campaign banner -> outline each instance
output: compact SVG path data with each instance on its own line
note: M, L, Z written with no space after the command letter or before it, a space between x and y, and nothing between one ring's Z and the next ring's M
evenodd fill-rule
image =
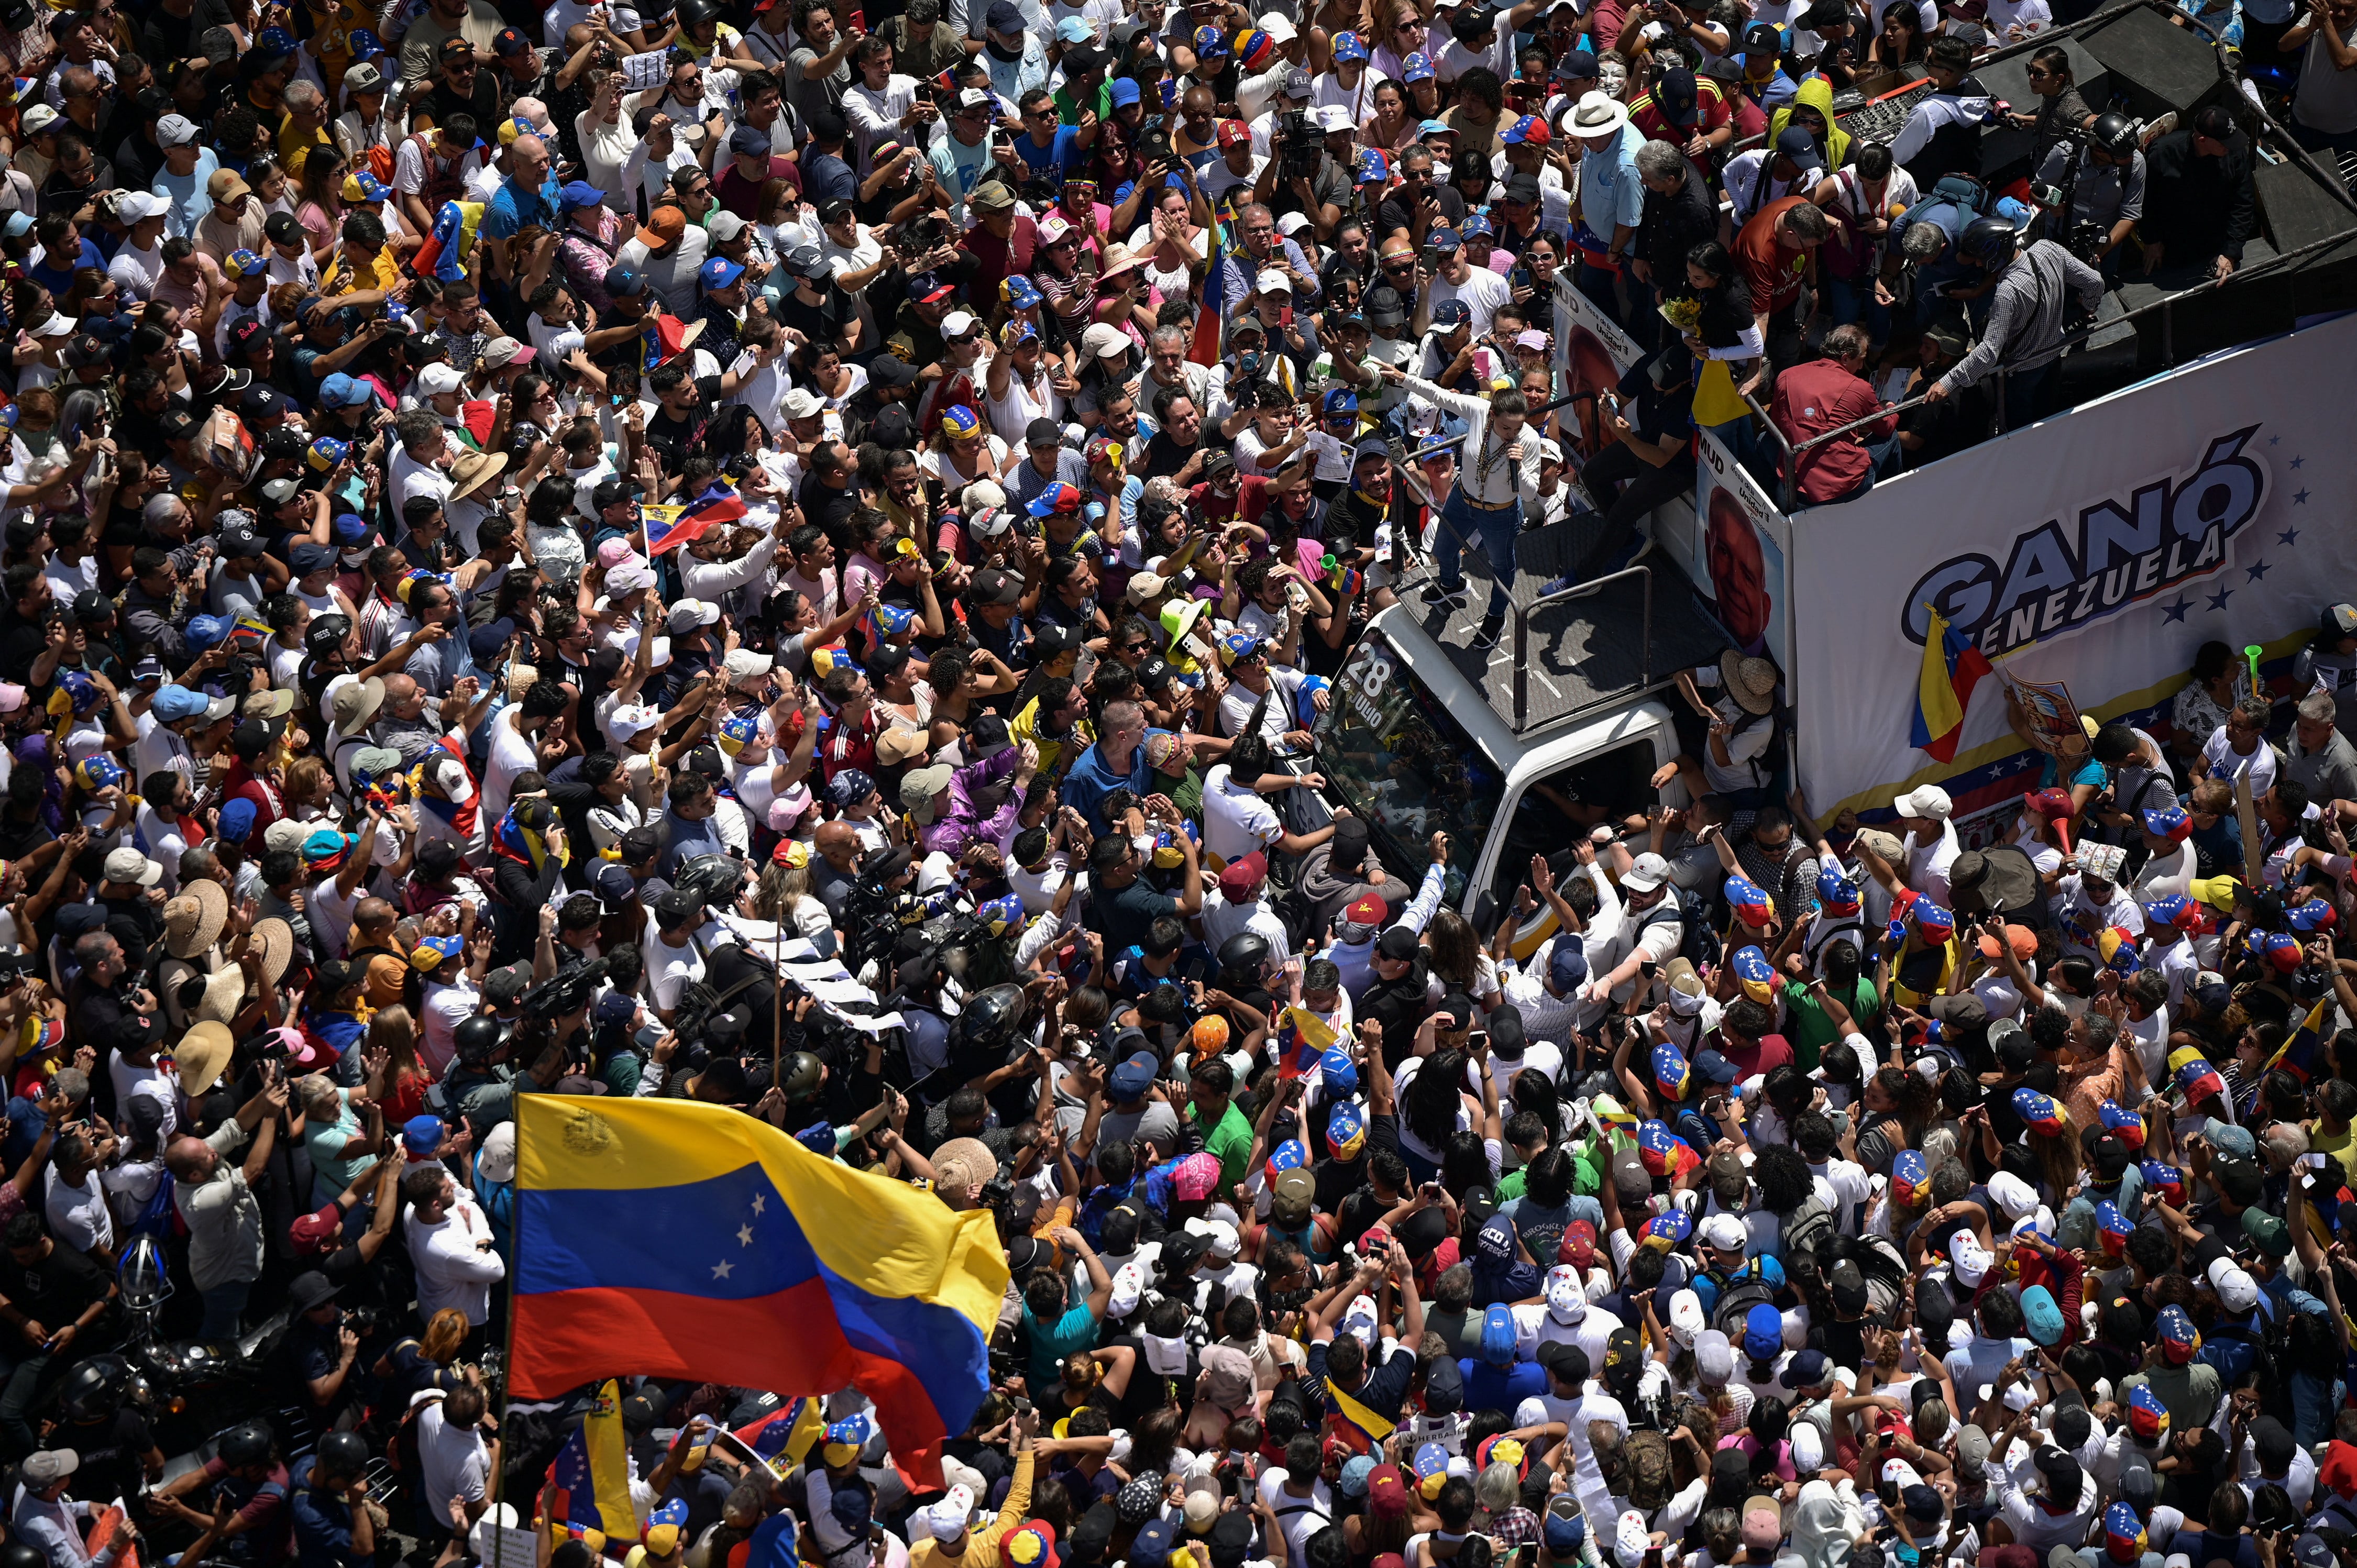
M2343 597L2357 565L2357 533L2345 516L2357 463L2327 387L2343 383L2357 344L2357 316L2206 357L2126 391L1878 485L1859 499L1806 511L1792 524L1791 621L1797 637L1795 761L1813 811L1826 820L1845 806L1877 812L1916 783L1943 783L1963 815L2036 781L2041 758L2007 727L2003 683L1983 681L1968 706L1955 761L1943 765L1910 745L1932 607L2016 683L2062 682L2079 711L2103 720L2166 709L2204 642L2260 646L2277 663L2310 640L2321 609Z
M1716 436L1697 436L1697 489L1685 516L1674 505L1656 509L1650 524L1657 548L1681 566L1744 653L1765 655L1790 673L1790 522L1776 508L1771 498ZM1645 354L1624 331L1573 285L1566 272L1556 276L1555 336L1559 392L1595 393L1611 391L1622 374Z

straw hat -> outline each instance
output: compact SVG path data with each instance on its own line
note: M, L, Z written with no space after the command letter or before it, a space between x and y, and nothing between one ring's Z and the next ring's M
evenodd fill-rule
M1775 666L1764 658L1742 657L1730 649L1722 654L1720 664L1722 679L1729 693L1745 712L1764 715L1770 711L1779 677Z
M449 499L455 500L465 499L504 470L509 460L505 454L468 451L457 459L450 469L452 487Z
M274 985L282 979L290 963L295 943L291 926L284 918L265 918L256 921L251 931L252 940L260 956L260 967L264 983Z
M199 1024L210 1022L225 1026L242 1009L245 989L245 981L242 970L232 967L217 972L207 977L203 996L195 1010L195 1016Z
M535 666L521 663L510 665L506 679L505 699L511 703L520 703L531 687L539 678L539 671Z
M224 1023L209 1020L196 1024L184 1035L173 1052L182 1091L192 1099L208 1091L220 1078L231 1059L234 1046L233 1036Z
M218 941L224 929L231 908L226 889L208 879L192 877L176 897L167 902L164 911L167 951L175 958L190 961Z
M1105 246L1099 275L1100 283L1124 272L1136 270L1142 264L1141 258L1125 243L1114 242Z

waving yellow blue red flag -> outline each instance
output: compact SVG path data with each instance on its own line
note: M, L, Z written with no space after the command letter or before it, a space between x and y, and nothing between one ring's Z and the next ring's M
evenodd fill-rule
M915 1481L938 1485L942 1442L964 1431L987 1391L987 1346L1009 1273L988 1213L953 1213L931 1195L819 1156L768 1123L732 1110L684 1101L607 1101L530 1094L518 1099L518 1246L511 1389L524 1398L552 1398L606 1374L638 1374L762 1389L791 1397L857 1386L875 1404L898 1463Z

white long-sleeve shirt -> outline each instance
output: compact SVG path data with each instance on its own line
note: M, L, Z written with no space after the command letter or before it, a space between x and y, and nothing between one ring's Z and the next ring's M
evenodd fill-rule
M505 1263L495 1250L478 1247L477 1242L491 1238L490 1223L470 1192L454 1183L454 1198L441 1221L423 1224L414 1210L405 1219L407 1240L416 1273L420 1310L427 1316L447 1307L464 1312L470 1326L480 1326L488 1317L490 1285L505 1277Z
M1410 393L1469 421L1468 431L1458 456L1456 486L1470 504L1491 510L1519 502L1526 512L1536 510L1540 472L1538 435L1526 427L1512 441L1498 440L1489 431L1492 410L1489 399L1451 392L1413 374L1405 382ZM1509 456L1509 449L1519 443L1522 454L1519 461Z
M19 1485L12 1508L12 1522L19 1532L45 1556L50 1568L99 1568L116 1560L128 1535L119 1533L114 1543L95 1556L86 1550L78 1520L91 1517L94 1505L65 1497L48 1502Z
M748 585L762 584L764 599L778 542L774 532L766 532L746 554L733 561L703 562L683 553L678 564L687 596L716 605L741 618L747 606L739 602L748 596L743 592Z

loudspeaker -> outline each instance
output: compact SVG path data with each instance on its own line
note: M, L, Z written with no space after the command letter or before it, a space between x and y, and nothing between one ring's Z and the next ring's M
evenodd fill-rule
M2214 50L2200 33L2174 25L2156 9L2141 5L2124 8L2080 35L2085 48L2110 73L2111 96L2125 101L2129 113L2148 122L2172 110L2184 116L2221 95L2222 82ZM2091 107L2101 110L2104 101L2084 93Z
M2287 162L2260 164L2254 172L2255 190L2269 240L2279 253L2298 250L2302 246L2357 229L2357 217L2346 204L2320 187L2318 177L2304 166Z
M2001 124L1984 132L1980 147L1982 178L1995 188L2034 174L2029 165L2035 144L2034 132ZM2015 112L2034 113L2041 101L2030 87L2026 68L2036 48L2022 48L2001 59L1977 66L1973 73L1993 97L2006 101ZM2105 65L2072 37L2051 40L2070 57L2073 84L2091 106L2106 102L2113 85Z

